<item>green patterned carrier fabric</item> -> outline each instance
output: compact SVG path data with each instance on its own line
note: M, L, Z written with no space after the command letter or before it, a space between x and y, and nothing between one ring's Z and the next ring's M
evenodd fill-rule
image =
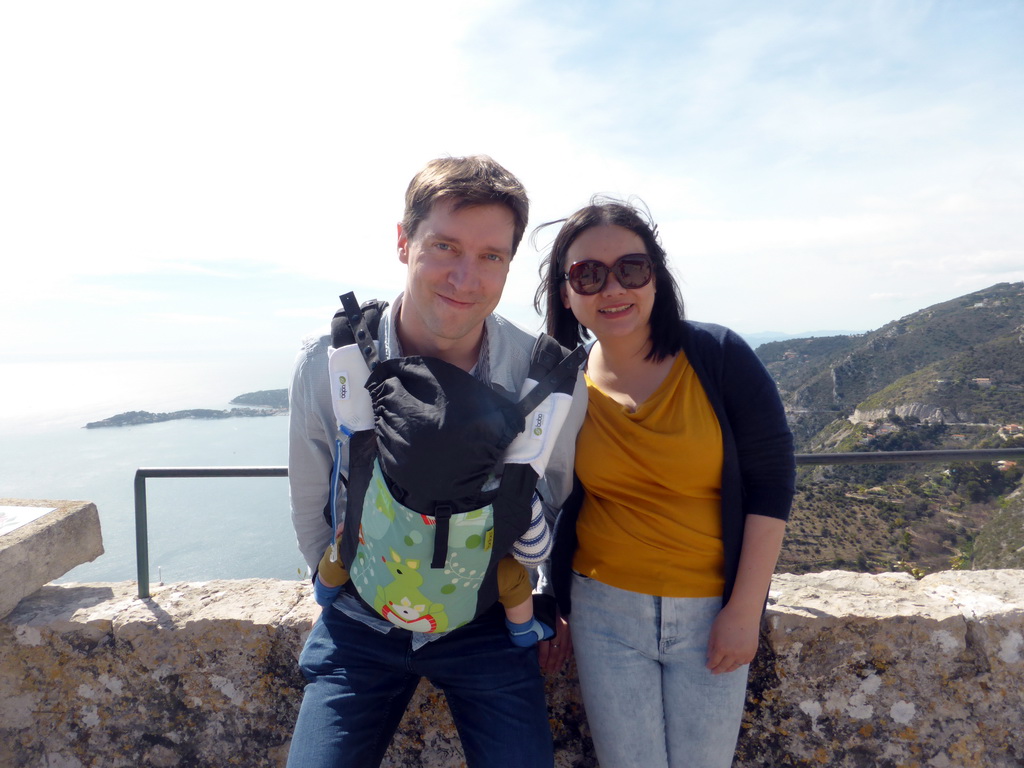
M494 520L492 506L451 516L449 525L448 554L443 568L430 568L430 562L434 547L435 519L405 507L390 495L379 465L375 459L372 477L364 499L359 542L350 571L352 582L364 600L371 603L375 611L398 627L417 632L444 632L461 626L473 619L477 612L478 592L488 571L493 552Z

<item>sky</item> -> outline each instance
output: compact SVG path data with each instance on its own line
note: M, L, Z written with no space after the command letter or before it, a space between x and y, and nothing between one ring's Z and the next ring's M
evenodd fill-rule
M746 334L870 330L924 307L1001 282L1024 279L1024 2L1011 1L606 2L519 0L369 3L184 0L175 3L42 1L0 4L0 378L8 396L74 397L72 382L93 363L127 366L189 359L244 360L254 369L253 388L285 386L299 338L326 325L341 293L353 289L360 298L392 298L404 284L395 230L407 181L431 157L487 153L518 175L531 195L531 226L565 217L597 193L642 199L657 222L691 318L724 324ZM499 310L531 330L541 327L532 305L541 255L554 233L548 229L518 251ZM26 373L44 363L62 368L63 378Z

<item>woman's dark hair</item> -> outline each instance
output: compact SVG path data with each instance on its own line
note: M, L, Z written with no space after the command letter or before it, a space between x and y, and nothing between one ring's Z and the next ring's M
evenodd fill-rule
M534 232L534 237L543 228L557 224L562 224L547 256L540 268L541 283L536 293L534 307L545 317L547 333L570 350L589 337L591 333L577 321L571 310L563 306L561 292L567 251L579 235L590 228L611 225L624 228L639 236L654 267L655 298L649 322L651 347L645 359L657 362L677 353L682 348L684 308L678 287L668 268L666 254L659 240L657 229L647 209L626 201L595 196L588 205L566 218L542 224Z

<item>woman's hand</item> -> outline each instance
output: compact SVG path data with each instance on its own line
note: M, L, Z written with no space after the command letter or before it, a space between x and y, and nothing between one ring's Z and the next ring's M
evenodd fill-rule
M538 642L539 663L542 671L547 674L556 673L562 669L572 653L572 645L571 632L568 622L558 613L555 620L555 636L549 640Z
M720 612L713 623L709 640L706 666L714 674L729 673L752 661L757 651L761 615L760 606L753 610L736 607L730 602Z
M744 536L735 586L729 601L717 616L712 626L708 645L707 668L715 674L728 673L753 660L757 649L761 617L768 589L784 536L785 521L752 513L747 515L744 527Z

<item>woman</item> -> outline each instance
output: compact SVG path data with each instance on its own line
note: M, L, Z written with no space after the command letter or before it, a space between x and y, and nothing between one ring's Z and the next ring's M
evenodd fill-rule
M757 649L760 620L791 504L795 470L792 440L774 382L748 346L734 333L720 326L684 321L681 300L650 218L628 203L596 200L563 221L543 270L536 304L546 315L548 333L570 349L592 333L597 337L587 362L588 412L577 442L576 468L579 484L557 520L553 578L562 613L569 618L585 706L601 768L628 766L729 766L732 760L744 703L748 665Z

